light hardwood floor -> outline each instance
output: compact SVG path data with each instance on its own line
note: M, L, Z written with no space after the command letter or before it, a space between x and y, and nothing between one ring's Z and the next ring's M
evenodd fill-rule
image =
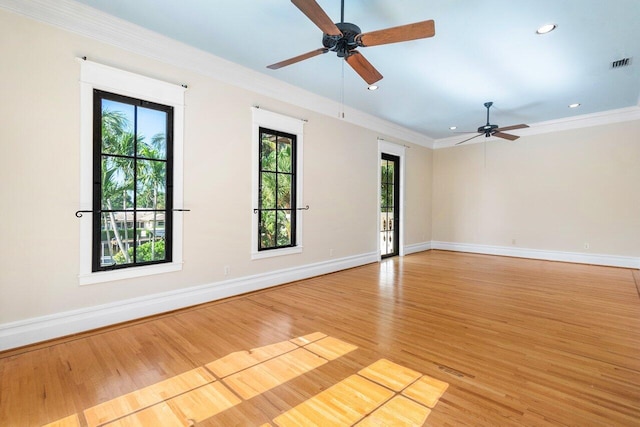
M383 359L449 384L429 414L425 425L576 425L640 425L640 273L636 270L435 251L428 251L311 279L110 328L0 354L0 426L38 426L77 414L80 425L86 425L84 411L101 403L140 390L199 368L204 376L216 376L207 366L234 353L284 342L316 331L356 347L340 356L314 365L307 371L249 399L230 395L233 404L197 425L274 425L281 415L358 373Z

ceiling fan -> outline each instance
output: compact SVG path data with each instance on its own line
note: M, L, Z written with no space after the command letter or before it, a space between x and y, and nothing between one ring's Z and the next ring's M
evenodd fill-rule
M322 43L324 47L309 52L268 66L269 69L278 69L331 51L336 52L338 57L344 58L357 74L370 85L384 78L378 71L356 48L381 45L431 37L435 35L435 25L433 20L429 20L366 33L362 33L359 27L355 24L344 22L344 0L341 1L341 22L334 23L315 0L291 0L293 4L309 18L323 33Z
M493 104L493 102L485 102L484 105L487 110L487 122L485 126L480 126L477 130L478 134L470 138L464 140L455 144L458 145L483 135L488 138L489 137L494 136L513 141L519 138L519 136L507 133L503 131L520 129L530 127L526 124L520 124L509 126L504 127L500 127L494 124L490 124L489 116L490 112L490 108Z

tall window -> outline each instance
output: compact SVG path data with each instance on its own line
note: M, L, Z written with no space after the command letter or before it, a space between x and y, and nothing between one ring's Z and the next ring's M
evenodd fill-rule
M93 116L93 234L92 271L110 270L143 265L172 262L173 132L173 107L102 91L95 89L94 93Z
M258 209L259 219L259 228L258 251L296 246L296 136L291 134L259 127L259 205Z

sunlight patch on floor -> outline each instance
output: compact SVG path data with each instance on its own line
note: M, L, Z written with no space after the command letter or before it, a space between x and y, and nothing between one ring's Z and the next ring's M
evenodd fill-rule
M279 427L339 425L344 426L419 426L423 424L433 408L448 386L448 384L384 359L380 359L362 370L300 404L272 420Z
M84 411L84 413L87 423L90 427L97 426L159 403L176 396L215 381L215 379L203 366L195 369L111 400L95 406Z
M328 362L328 361L310 352L303 348L299 348L291 352L282 355L232 375L223 380L225 384L246 400L250 399L312 370Z
M319 425L332 425L339 426L352 425L356 422L391 398L395 393L384 387L374 383L358 375L352 375L274 419L274 423L281 427Z
M246 351L238 351L179 375L121 396L84 410L84 420L89 427L108 426L191 426L311 371L357 349L356 346L318 332ZM390 425L421 425L446 389L448 384L385 359L381 359L276 417L272 422L281 427L304 425L353 425L359 422L358 426ZM79 414L74 414L44 426L49 427L76 427L82 425Z
M69 416L51 423L47 424L42 427L79 427L81 426L78 414L74 414Z

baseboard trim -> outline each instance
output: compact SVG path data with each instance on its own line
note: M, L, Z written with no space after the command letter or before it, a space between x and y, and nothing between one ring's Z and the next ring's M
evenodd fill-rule
M433 242L429 241L428 242L424 242L407 245L404 246L404 255L408 255L414 253L425 251L432 249L432 243Z
M44 341L171 311L275 286L363 265L378 262L378 254L374 252L322 262L218 282L100 305L2 324L0 324L0 351L7 350Z
M545 250L485 245L436 241L431 241L431 248L444 250L514 257L566 262L629 268L640 269L640 258L633 257L602 254L592 254L572 252L551 251Z

